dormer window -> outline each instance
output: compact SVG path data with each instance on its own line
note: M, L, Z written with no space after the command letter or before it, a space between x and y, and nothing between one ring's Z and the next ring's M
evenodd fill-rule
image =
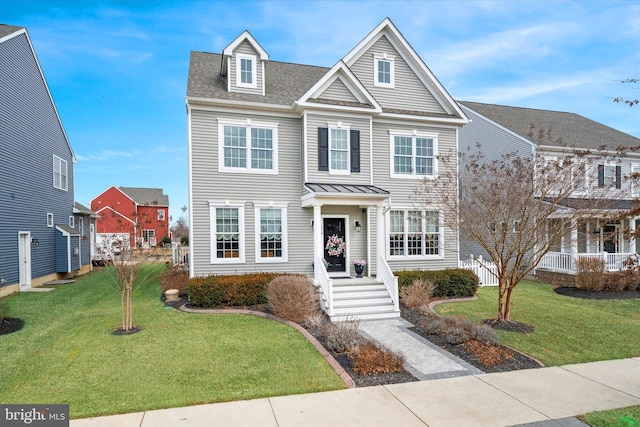
M394 88L394 62L393 58L388 56L386 54L374 57L374 86L385 87Z
M256 75L257 77L256 68L256 57L251 55L236 54L236 83L238 87L257 88Z

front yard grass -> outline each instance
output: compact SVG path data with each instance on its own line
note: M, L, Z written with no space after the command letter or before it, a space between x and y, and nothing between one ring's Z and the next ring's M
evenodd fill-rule
M549 366L633 357L640 356L640 299L614 300L589 300L564 296L554 293L551 285L524 280L514 291L512 301L511 320L531 325L536 329L530 334L499 331L500 340L505 344L541 360L545 365ZM478 290L478 300L471 302L464 302L439 305L436 310L440 315L462 315L476 322L496 317L498 300L498 287L483 287Z
M630 407L606 411L592 413L578 417L583 421L593 427L640 427L640 406L633 406Z
M9 316L22 318L26 322L22 331L0 336L0 347L3 360L0 376L0 403L69 403L72 418L77 418L199 404L340 389L346 386L317 351L299 332L279 322L252 316L230 314L226 315L189 314L165 308L159 297L158 278L149 279L134 291L134 324L143 328L141 332L126 336L115 336L110 333L120 325L121 317L119 293L106 269L80 277L74 284L62 285L47 293L21 293L4 298L9 307ZM149 268L147 273L154 276L163 271L164 265L160 264Z

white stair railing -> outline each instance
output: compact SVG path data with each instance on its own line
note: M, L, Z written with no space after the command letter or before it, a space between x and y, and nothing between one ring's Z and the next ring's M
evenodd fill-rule
M316 257L314 261L314 278L316 286L320 287L322 295L321 300L322 307L328 316L334 316L333 291L333 280L329 276L324 263L324 259L321 257Z
M399 311L398 281L398 279L393 273L388 264L382 255L378 255L377 275L378 281L384 284L393 302L395 311Z

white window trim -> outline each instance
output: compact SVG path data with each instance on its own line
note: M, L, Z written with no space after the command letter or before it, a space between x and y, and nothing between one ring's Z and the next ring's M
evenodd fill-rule
M393 88L395 87L394 56L389 56L385 53L386 54L374 56L374 86L378 87ZM390 66L390 83L380 82L378 79L379 76L378 71L378 65L380 61L389 62Z
M335 123L328 123L328 158L329 174L340 175L351 175L351 164L350 160L351 156L350 125L340 122ZM347 165L346 170L338 169L332 169L331 166L332 162L331 161L332 148L331 147L331 133L332 129L337 130L346 130L347 140Z
M74 228L75 228L75 217L73 216L69 216L68 221L68 223L69 227Z
M244 173L278 175L278 132L279 122L270 122L254 121L250 119L243 120L219 119L218 122L218 172ZM224 165L224 126L244 127L247 131L247 145L245 148L247 151L247 162L246 167L228 167ZM270 129L272 132L272 169L255 169L250 167L251 163L251 128Z
M165 221L166 216L165 215L165 210L163 209L158 209L157 212L157 220L160 221ZM161 218L160 216L161 216L163 217ZM159 214L163 214L161 215Z
M60 157L53 155L53 187L64 191L68 191L68 162ZM59 167L59 173L61 177L61 182L60 186L56 185L56 165L60 166ZM64 182L62 182L62 167L64 164Z
M254 55L241 54L237 53L236 56L236 83L237 87L252 88L257 88L257 57ZM241 65L242 59L251 60L252 83L243 83L241 80Z
M275 263L288 262L288 235L287 208L288 204L285 202L277 202L263 203L258 202L254 203L255 231L255 263ZM260 223L260 209L280 209L281 213L282 237L282 257L262 257L260 234Z
M54 217L53 213L49 213L51 212L47 213L47 227L52 228L54 225Z
M390 151L390 178L417 180L421 180L425 178L430 179L434 179L438 177L438 133L426 133L415 130L411 131L403 130L389 130L389 139L390 143L389 147ZM425 138L433 140L433 160L433 175L417 175L415 172L415 156L415 138ZM395 142L394 140L396 136L412 138L412 174L399 174L395 173Z
M414 207L392 207L385 216L386 226L386 234L385 238L386 254L387 260L393 261L404 260L439 260L444 259L445 255L444 250L444 232L443 211L435 208L429 208L417 209ZM438 212L438 241L439 255L408 255L408 241L403 238L404 246L404 255L391 255L389 241L391 232L390 221L390 211L402 211L404 222L404 234L408 234L408 211L421 211L422 215L422 233L424 237L427 234L426 229L426 212ZM426 244L426 240L423 239L423 244Z
M632 174L636 173L640 174L640 163L631 163L630 166L630 175L629 175L631 179L629 180L631 188L631 193L634 198L640 195L640 177L634 179Z
M245 202L243 201L233 201L225 200L223 201L210 201L210 258L211 264L240 264L245 263L245 216L244 212ZM239 258L217 258L216 255L217 250L216 229L216 208L238 208L239 234L238 240L239 254Z

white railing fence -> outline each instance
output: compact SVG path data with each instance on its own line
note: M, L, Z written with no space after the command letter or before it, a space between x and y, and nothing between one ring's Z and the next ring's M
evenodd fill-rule
M333 292L333 281L329 276L325 266L323 256L317 256L314 261L314 279L315 285L319 287L321 291L321 301L322 307L326 314L330 316L334 315Z
M180 265L189 263L189 246L184 246L180 244L174 243L172 246L172 260L174 265Z
M378 255L377 275L378 281L382 281L386 288L393 302L395 311L399 311L399 302L398 281L398 277L394 275L385 259L383 255Z
M635 253L610 253L604 252L600 253L580 254L575 254L575 258L571 253L550 252L546 253L537 267L539 269L545 269L557 271L576 272L576 260L580 258L597 258L603 260L607 271L617 271L625 268L625 264L629 258L635 258L639 255Z
M477 275L480 280L480 286L498 286L497 267L495 263L483 259L481 255L475 259L472 254L469 259L459 261L459 268L467 269L472 271Z

